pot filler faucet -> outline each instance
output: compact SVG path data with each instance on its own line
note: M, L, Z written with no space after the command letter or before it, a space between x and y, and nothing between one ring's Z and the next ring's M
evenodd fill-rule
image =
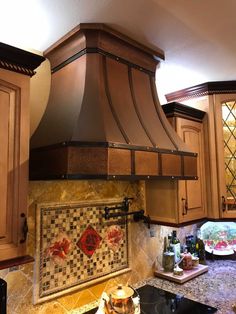
M129 206L133 198L125 197L121 205L110 207L105 207L104 210L105 212L104 217L107 221L108 220L111 218L121 217L125 217L133 215L133 219L135 222L139 222L141 220L148 225L149 230L151 221L149 215L147 216L144 215L144 210L129 212ZM120 210L117 212L111 213L111 211L115 211L116 210Z

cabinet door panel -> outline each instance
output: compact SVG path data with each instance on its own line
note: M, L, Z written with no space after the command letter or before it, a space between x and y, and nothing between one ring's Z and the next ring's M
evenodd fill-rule
M179 221L184 222L202 218L206 216L205 201L205 191L204 168L204 147L203 136L202 123L191 121L184 119L179 118L177 121L177 132L181 137L188 145L193 151L198 153L197 170L198 174L198 180L194 181L179 181L179 209L180 207L179 216Z
M236 100L233 100L229 97L228 100L222 101L218 100L216 108L216 122L217 124L216 133L218 160L219 166L218 164L219 194L219 209L221 218L236 218Z
M25 185L26 179L26 174L24 169L22 173L22 151L21 147L24 147L24 143L28 138L23 139L22 133L25 128L23 124L21 128L20 125L24 120L24 112L29 109L22 105L22 100L25 96L20 86L12 84L12 73L5 75L6 71L3 71L4 75L0 71L0 189L1 193L0 202L0 261L23 255L25 248L25 243L20 242L21 235L21 230L23 222L20 216L21 213L26 213L26 196L27 190ZM11 83L7 81L8 77L11 79ZM3 76L6 80L1 79ZM18 83L17 79L14 83ZM18 74L15 75L18 79ZM22 176L24 172L24 179Z

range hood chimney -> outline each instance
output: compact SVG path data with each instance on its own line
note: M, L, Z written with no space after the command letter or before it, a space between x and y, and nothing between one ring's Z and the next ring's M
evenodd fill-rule
M43 55L51 61L52 75L52 81L49 102L44 115L31 141L30 170L30 179L85 179L92 178L115 179L151 179L160 177L178 179L197 179L197 155L189 150L170 126L160 105L156 94L155 77L156 66L164 56L162 51L148 48L103 24L80 24L46 51Z

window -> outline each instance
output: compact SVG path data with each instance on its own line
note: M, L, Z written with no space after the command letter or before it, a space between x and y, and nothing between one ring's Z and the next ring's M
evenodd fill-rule
M205 244L205 248L207 252L212 253L216 255L227 255L234 254L235 251L236 253L236 223L234 222L207 222L201 226L201 236Z

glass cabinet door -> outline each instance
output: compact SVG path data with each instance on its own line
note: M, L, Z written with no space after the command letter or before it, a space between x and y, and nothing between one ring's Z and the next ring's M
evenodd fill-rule
M236 100L230 100L228 101L221 102L221 106L219 114L221 113L221 117L217 116L222 120L217 125L219 129L216 130L218 145L218 154L219 162L218 166L219 174L219 188L221 200L222 216L225 217L235 217L236 213ZM222 133L220 134L220 128Z

